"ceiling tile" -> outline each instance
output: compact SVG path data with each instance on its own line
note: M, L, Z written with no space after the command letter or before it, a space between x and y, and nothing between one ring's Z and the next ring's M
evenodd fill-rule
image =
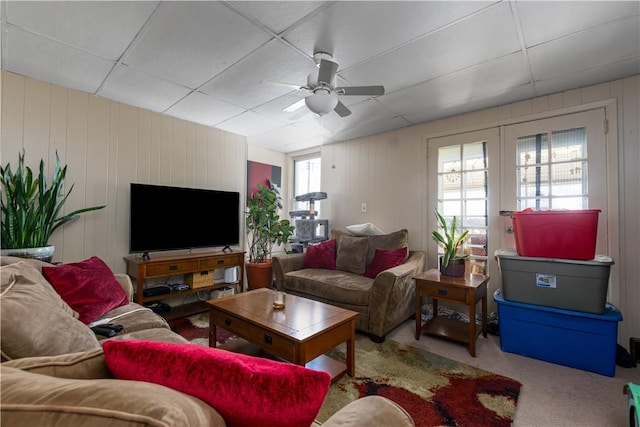
M635 58L598 67L594 67L558 77L536 81L535 85L536 89L536 96L545 95L586 86L602 82L610 81L612 75L618 76L615 78L626 78L640 73L640 58Z
M475 66L410 87L379 98L380 102L397 113L406 116L421 110L437 110L443 105L455 103L463 103L483 95L511 88L517 88L529 82L529 75L523 55L519 53L515 53L496 60Z
M418 110L405 116L409 121L416 124L426 122L480 110L508 104L529 98L533 90L530 84L526 84L519 87L499 90L493 93L484 94L483 96L469 99L465 102L457 101L447 104L443 104L435 109Z
M314 16L303 26L298 26L285 34L284 38L311 56L316 51L332 53L342 69L346 68L398 46L479 10L493 2L473 1L394 1L390 2L376 1L364 1L338 2Z
M313 61L304 57L278 40L273 40L223 73L212 81L202 87L201 91L244 107L251 108L265 103L275 98L295 90L294 88L260 82L264 80L272 82L289 83L299 86L307 85L307 75L318 69Z
M489 9L461 23L456 24L367 62L340 73L350 84L384 84L387 93L409 86L514 52L520 49L516 31L509 6L505 3Z
M111 74L99 92L98 95L139 107L158 112L163 112L172 105L189 93L189 89L161 79L159 79L128 67L120 65Z
M112 60L117 60L122 54L156 7L158 2L154 1L122 1L118 2L90 1L59 2L49 1L20 1L16 2L7 2L7 21L12 24L45 37L54 39L64 43Z
M216 124L217 128L241 135L246 136L250 136L274 130L286 125L286 123L280 123L262 116L252 111L248 111Z
M533 74L535 80L541 80L564 75L602 65L639 57L640 53L639 31L640 27L640 16L636 16L617 21L611 24L597 27L591 30L582 32L531 48L528 54Z
M172 115L209 126L214 125L242 113L244 109L207 95L198 92L194 92L167 110L166 113Z
M269 35L235 13L221 2L205 2L163 2L154 15L145 32L123 61L127 64L156 76L177 82L191 88L197 88L269 40Z
M398 117L388 119L369 123L369 124L355 128L347 128L336 136L342 140L345 140L364 137L405 127L411 125L402 118Z
M105 59L24 31L12 26L7 26L4 37L8 46L4 52L6 60L2 67L14 73L23 75L69 88L94 94L102 82L114 65L114 63Z
M278 140L278 145L283 147L284 152L292 152L320 146L325 143L334 142L321 135L314 135L310 134L304 130L299 129L289 125L274 131L251 137L247 137L247 143L266 148L272 148L274 145L274 140Z
M315 1L278 1L274 2L262 1L233 1L229 3L232 7L260 22L270 30L277 34L285 30L298 21L311 13L318 8L323 5L323 2Z
M636 1L519 1L515 3L518 11L524 39L527 47L531 47L558 38L594 27L606 22L626 17L640 14L640 2ZM575 15L579 9L579 18Z

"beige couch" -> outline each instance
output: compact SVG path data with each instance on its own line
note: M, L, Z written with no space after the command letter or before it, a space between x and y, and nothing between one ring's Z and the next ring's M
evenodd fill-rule
M424 270L426 254L422 251L408 251L408 256L402 264L381 272L375 278L365 277L362 272L367 270L374 259L377 250L392 250L408 246L408 231L404 229L385 235L363 236L354 236L332 229L331 238L337 240L336 269L305 268L305 254L298 253L272 257L277 288L286 292L331 304L355 311L361 314L356 318L356 330L367 333L374 342L383 342L387 333L412 316L415 312L415 283L413 278ZM348 245L343 238L348 238Z
M40 267L47 264L36 261L2 257L0 275L3 281L0 296L1 330L0 339L3 361L0 367L0 425L65 426L200 426L226 426L225 421L217 411L202 400L158 384L115 379L107 366L101 344L106 338L97 336L74 315L74 311L59 297L40 273ZM328 426L389 425L412 426L413 422L410 416L399 406L387 399L376 397L359 399L346 406L322 425ZM113 339L136 339L190 344L182 337L172 332L164 318L131 302L107 313L102 317L120 316L113 322L124 325L124 330ZM133 289L127 275L115 275L131 301Z

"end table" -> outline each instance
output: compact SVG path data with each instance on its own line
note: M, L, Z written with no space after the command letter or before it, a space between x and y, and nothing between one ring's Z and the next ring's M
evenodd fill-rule
M478 274L468 274L463 277L452 277L441 275L438 269L430 269L415 277L416 287L416 306L415 310L416 322L415 340L419 340L422 333L448 338L463 343L468 343L469 352L474 358L476 354L476 338L482 332L483 336L487 338L487 283L491 277ZM469 324L457 320L438 317L438 300L444 300L466 304L469 308ZM432 298L433 304L433 317L422 326L421 316L422 296ZM480 299L482 303L482 325L481 330L477 331L475 319L476 315L476 304Z

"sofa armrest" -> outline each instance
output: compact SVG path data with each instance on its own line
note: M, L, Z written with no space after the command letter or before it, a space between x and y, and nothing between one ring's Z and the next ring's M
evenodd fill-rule
M385 427L410 427L415 426L414 420L404 409L394 402L384 397L375 395L364 397L351 402L333 415L321 425L324 427L348 427L352 426Z
M133 287L132 282L130 278L127 274L114 274L115 277L118 282L122 287L127 297L130 302L133 301Z
M283 290L284 276L289 272L303 269L304 265L304 253L295 253L293 254L289 254L278 256L274 256L272 259L272 264L276 281L276 289Z
M369 331L374 335L383 336L388 332L389 325L398 324L410 315L414 308L415 296L415 282L413 278L424 271L427 254L423 251L411 251L405 263L382 272L375 278L372 290L372 296L370 304L370 324L379 326L380 330Z

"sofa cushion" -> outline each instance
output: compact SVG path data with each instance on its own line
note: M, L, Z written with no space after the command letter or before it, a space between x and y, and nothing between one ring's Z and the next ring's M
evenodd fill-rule
M88 325L111 309L124 305L129 302L127 296L110 269L100 258L94 256L86 260L80 262L64 264L59 266L47 267L42 267L42 273L64 300L75 310L79 313L79 320Z
M363 274L365 270L368 245L367 238L343 235L338 239L338 244L336 262L336 269L357 274Z
M83 351L98 348L100 345L93 332L85 325L73 316L73 311L56 293L36 268L26 263L16 263L1 267L1 286L0 301L2 316L0 324L0 343L3 359L9 360L24 357L53 355Z
M364 237L359 237L368 241L366 260L366 266L369 266L375 256L375 250L378 249L388 250L397 249L404 247L408 247L408 229L402 229L392 233L381 235L371 235ZM336 238L338 243L338 252L340 249L341 237L350 235L346 233L335 229L331 231L331 238Z
M371 290L374 280L362 275L335 270L336 271L315 269L303 269L287 273L286 287L285 291L290 291L326 301L339 301L341 306L366 306L370 304L371 298Z
M121 427L144 426L166 427L183 426L226 426L221 415L203 401L174 390L151 383L101 379L95 380L58 378L20 370L2 364L0 378L2 393L2 424L9 426L48 426L52 425L82 427Z
M117 378L157 383L190 394L207 402L221 414L229 427L257 425L262 426L309 426L319 411L330 385L330 375L323 371L317 371L300 366L231 352L220 349L189 344L179 344L132 340L128 341L108 341L103 344L105 359L111 371Z
M304 256L304 268L318 268L336 270L336 239L331 239L315 245L309 245Z
M404 263L408 254L408 247L404 247L399 249L387 250L376 249L374 259L366 270L364 276L375 279L376 276L383 271L395 267Z

